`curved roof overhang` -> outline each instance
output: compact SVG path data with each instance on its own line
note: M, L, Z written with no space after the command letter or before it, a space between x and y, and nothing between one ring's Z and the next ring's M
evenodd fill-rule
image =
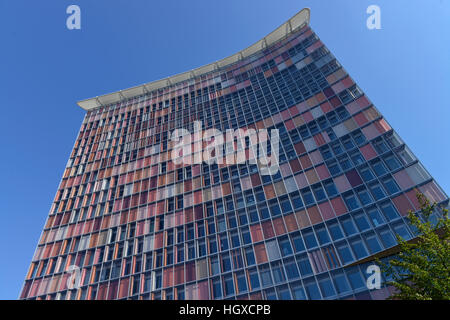
M310 18L310 8L304 8L291 18L269 34L254 44L243 50L226 58L189 71L127 89L77 102L80 107L88 111L98 107L108 105L141 95L170 85L189 80L194 78L223 68L229 66L257 53L262 50L274 44L287 37L294 32L309 24Z

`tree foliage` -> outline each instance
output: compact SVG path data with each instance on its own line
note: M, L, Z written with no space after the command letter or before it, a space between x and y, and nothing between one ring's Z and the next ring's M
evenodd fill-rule
M395 288L395 292L388 299L416 300L450 300L450 243L449 238L450 223L447 209L441 208L442 216L436 221L432 222L430 219L431 214L436 210L436 203L432 203L422 194L418 192L417 197L420 204L421 214L417 215L410 211L408 215L408 219L412 226L417 229L418 237L408 242L397 235L397 239L400 249L399 253L389 260L387 264L378 261L384 274L390 279L387 283Z

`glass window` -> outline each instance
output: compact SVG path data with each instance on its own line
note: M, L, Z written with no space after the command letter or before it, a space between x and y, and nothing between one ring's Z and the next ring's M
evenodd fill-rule
M362 212L354 215L354 219L360 231L364 231L370 229L370 226L364 213Z
M372 167L374 171L377 176L382 176L382 175L386 174L387 171L385 167L382 162L378 160L372 163Z
M357 258L360 259L366 256L367 256L367 251L363 243L360 239L354 239L350 241L351 246Z
M352 134L353 138L358 145L359 145L363 144L366 140L365 136L362 134L361 130L358 130L353 133Z
M350 217L348 217L346 218L341 220L342 225L347 236L349 236L356 233L356 229L353 222Z
M333 161L331 161L327 162L327 166L332 176L339 174L341 171L341 170L338 164L334 159Z
M321 296L319 290L315 281L308 281L310 282L305 282L305 288L308 296L310 300L320 300L321 298Z
M389 221L390 221L399 217L399 215L396 209L389 203L381 205L381 209L382 211Z
M337 291L341 294L349 291L350 289L348 282L344 273L339 272L332 275Z
M384 180L383 178L383 183L386 189L391 195L399 191L400 190L396 182L391 178L385 178Z
M360 207L360 205L359 201L356 196L352 193L347 193L349 194L344 195L344 199L346 204L350 211L354 210Z
M346 137L342 139L342 143L344 146L346 150L350 150L354 148L355 147L350 137L348 136L346 136Z
M349 159L347 155L345 155L338 158L340 165L343 171L346 171L352 168L353 166Z
M258 274L256 270L255 269L250 271L249 272L249 278L250 282L251 290L255 290L259 288L260 288L260 284Z
M303 202L301 198L299 193L297 192L293 193L291 195L292 202L295 210L297 210L303 207Z
M299 235L301 234L295 234L297 235L293 235L291 239L294 246L295 252L301 252L305 250L305 247L301 236Z
M299 273L298 270L297 265L294 259L288 259L290 260L286 260L284 264L287 276L288 279L291 280L299 277Z
M309 260L307 256L300 256L302 257L297 257L297 261L299 268L300 272L303 277L308 275L311 274L312 274L312 269Z
M368 182L374 179L375 178L371 171L368 167L365 167L360 170L360 174L362 178L365 182Z
M218 299L222 298L222 290L221 285L220 278L218 278L213 280L212 289L213 297L214 299Z
M355 166L357 166L363 164L365 162L362 156L359 152L359 151L356 150L352 152L351 151L350 156Z
M280 247L282 255L285 256L292 254L292 248L289 240L287 237L282 239L279 242Z
M329 277L328 276L321 279L319 279L319 286L322 293L322 296L326 298L336 295L336 293L332 283Z
M376 183L369 186L369 187L372 193L376 200L379 200L385 197L386 195L383 189L380 184Z
M269 267L267 265L260 268L260 272L261 280L263 287L271 286L273 282L272 283L272 278Z
M253 247L250 247L245 249L245 254L247 263L247 267L248 266L255 264L255 259L254 252L252 248Z
M357 191L359 198L362 204L365 206L373 202L373 200L369 192L365 189L361 189Z
M326 196L324 191L320 184L316 184L318 185L313 186L313 191L315 196L318 202L326 198Z
M309 188L306 188L301 191L303 198L304 202L307 206L313 204L315 202L311 191Z
M377 209L372 209L368 211L368 214L370 218L373 223L374 226L376 227L384 223L385 222L381 215Z
M375 234L369 234L365 236L365 239L370 252L373 254L382 250L382 249Z
M399 223L393 226L393 228L395 233L399 235L402 239L407 240L409 240L411 237L408 231L406 226L402 223Z
M385 247L388 248L392 247L392 246L396 245L396 241L388 228L383 228L385 229L380 230L379 234Z
M239 293L242 293L247 291L247 283L245 274L243 272L236 275L237 285Z
M389 156L384 157L384 160L388 167L391 171L395 170L400 167L400 164L398 160L393 155L389 155Z
M305 293L301 284L302 283L295 283L297 284L293 284L292 287L293 298L296 300L306 300L306 298Z
M320 244L322 245L330 242L330 237L329 239L328 233L324 226L316 229L316 234Z
M351 285L354 290L364 287L366 286L365 281L363 281L363 278L361 274L357 268L355 268L355 269L347 271L347 275Z
M304 233L303 236L307 248L310 249L314 247L317 247L317 242L315 238L314 234L311 229L310 231Z
M272 269L274 282L277 284L281 283L285 281L284 268L282 268L281 262L275 262L277 263L272 263Z
M234 294L234 290L233 279L231 275L229 275L224 277L224 283L225 295L227 296L232 295Z
M330 224L329 223L328 228L333 239L333 240L337 240L343 238L343 234L339 225L336 221L335 223Z
M336 187L333 181L331 180L329 180L324 183L325 189L327 193L330 198L337 194L338 192Z
M349 263L349 262L353 261L353 257L350 249L346 243L344 243L342 244L337 246L337 249L340 256L341 260L344 265Z

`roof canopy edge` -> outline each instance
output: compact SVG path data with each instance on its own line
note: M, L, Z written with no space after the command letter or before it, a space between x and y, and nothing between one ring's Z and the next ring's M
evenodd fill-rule
M221 60L211 63L195 69L165 78L127 89L77 102L80 107L87 111L94 109L98 107L114 103L137 96L165 87L169 84L171 85L191 79L198 76L209 73L236 63L278 42L304 26L309 25L310 19L310 8L304 8L291 18L262 39L247 48Z

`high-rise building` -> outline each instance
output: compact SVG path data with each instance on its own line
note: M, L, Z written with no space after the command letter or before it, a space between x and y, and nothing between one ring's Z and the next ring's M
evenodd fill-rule
M185 73L122 91L79 102L86 114L62 178L20 295L22 299L383 299L389 295L389 287L371 291L366 287L367 269L375 255L382 257L385 252L396 245L395 233L409 240L415 235L405 218L408 210L418 210L417 189L437 203L448 205L448 198L367 97L310 28L308 9L304 9L263 39L233 56ZM173 155L178 140L172 140L174 129L185 129L195 133L200 123L202 130L215 129L225 133L229 129L278 130L279 146L268 146L266 151L277 155L276 170L262 172L261 162L252 162L250 155L255 149L248 148L244 162L207 163L204 158L188 163L186 149ZM200 147L206 147L207 141L200 141Z

